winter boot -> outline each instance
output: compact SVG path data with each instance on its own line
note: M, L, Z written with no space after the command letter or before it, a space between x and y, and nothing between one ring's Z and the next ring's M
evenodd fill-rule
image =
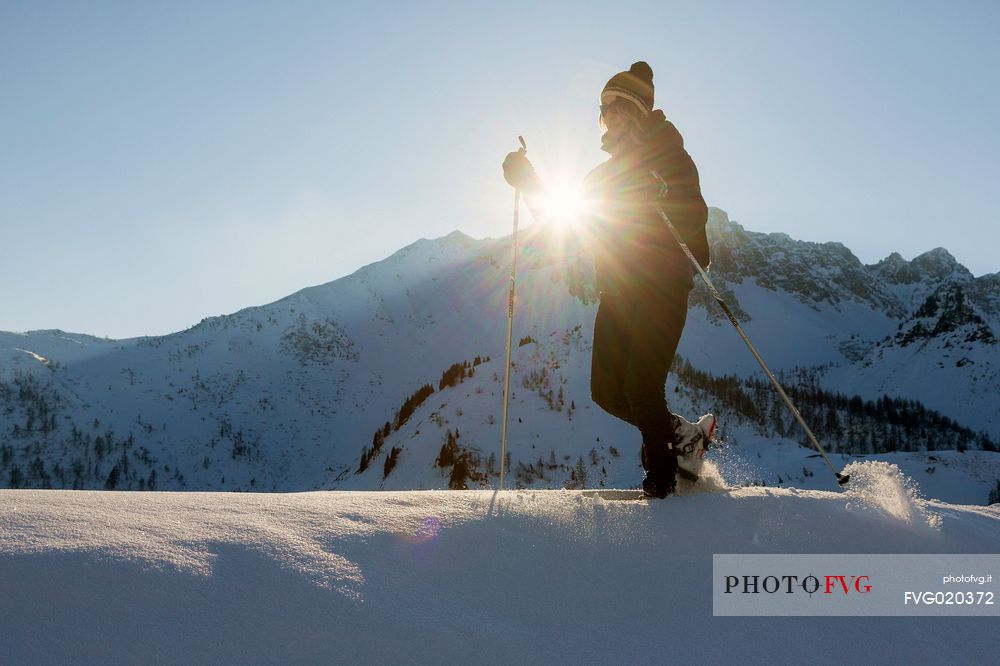
M666 497L674 492L674 487L668 487L657 475L647 472L642 482L643 497L651 499L661 499Z
M705 414L695 423L691 423L680 417L677 417L675 429L675 447L678 453L678 474L690 480L697 480L703 465L703 458L708 449L715 432L717 424L717 418L711 414Z
M647 470L642 483L643 495L648 498L664 498L676 491L676 478L678 470L678 456L672 452L668 452L664 461L663 469L656 471Z

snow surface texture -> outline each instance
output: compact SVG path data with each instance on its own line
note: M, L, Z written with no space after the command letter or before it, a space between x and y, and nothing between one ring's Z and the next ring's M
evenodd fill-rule
M1000 507L970 507L918 499L899 470L882 462L851 465L854 484L846 493L753 487L693 494L656 501L610 501L596 491L336 492L277 494L60 491L0 491L0 645L5 663L267 662L548 663L782 662L837 663L985 663L995 658L996 618L712 618L712 553L996 553L1000 544Z

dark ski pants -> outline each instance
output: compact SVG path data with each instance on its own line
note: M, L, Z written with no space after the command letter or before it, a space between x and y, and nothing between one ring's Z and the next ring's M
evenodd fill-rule
M676 466L676 456L668 449L674 438L674 416L668 408L665 396L665 381L686 321L690 282L681 282L652 290L610 294L602 292L595 323L591 375L591 391L593 400L604 410L638 428L642 435L642 461L644 469L672 487Z

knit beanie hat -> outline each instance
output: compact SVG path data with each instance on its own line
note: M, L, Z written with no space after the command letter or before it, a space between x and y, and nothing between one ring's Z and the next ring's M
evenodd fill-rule
M645 116L652 111L654 100L653 72L651 68L645 61L639 61L632 64L629 70L615 74L607 83L601 93L601 104L610 104L615 97L621 97L635 104Z

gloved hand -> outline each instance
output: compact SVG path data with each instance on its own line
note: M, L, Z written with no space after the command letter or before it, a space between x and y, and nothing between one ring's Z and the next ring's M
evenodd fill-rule
M513 187L524 192L532 192L541 188L541 183L523 148L508 154L502 164L504 179Z

